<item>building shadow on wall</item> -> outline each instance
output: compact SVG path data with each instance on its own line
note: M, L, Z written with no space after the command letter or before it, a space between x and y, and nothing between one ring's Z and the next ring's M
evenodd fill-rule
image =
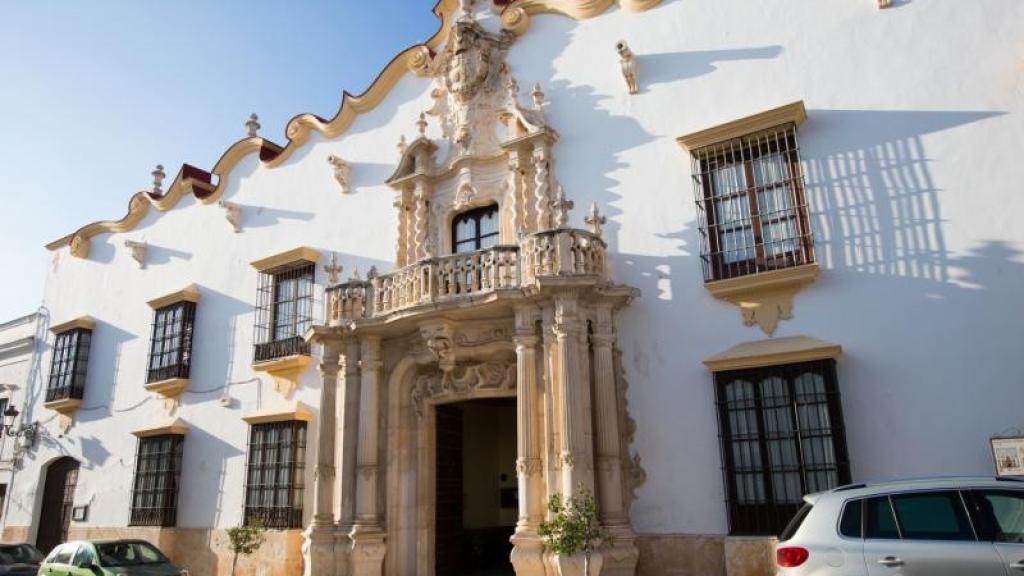
M90 354L88 367L86 384L82 407L76 411L74 418L76 422L88 422L105 419L113 414L117 388L120 381L131 382L132 378L122 380L120 376L120 363L127 343L138 338L138 335L131 333L105 321L97 320L91 341L91 350L114 350L114 355ZM117 412L134 407L118 406ZM143 379L145 375L140 375L139 380Z
M646 54L635 56L642 81L641 86L641 94L647 92L652 86L694 78L715 72L718 68L717 63L730 61L771 59L776 58L784 51L780 45L735 49Z

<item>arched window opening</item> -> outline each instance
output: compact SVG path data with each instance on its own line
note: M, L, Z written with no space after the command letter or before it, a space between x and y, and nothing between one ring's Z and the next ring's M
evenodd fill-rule
M498 206L495 204L478 208L459 214L454 218L452 226L452 242L453 252L457 254L471 252L482 249L486 249L497 245L499 237L499 227Z

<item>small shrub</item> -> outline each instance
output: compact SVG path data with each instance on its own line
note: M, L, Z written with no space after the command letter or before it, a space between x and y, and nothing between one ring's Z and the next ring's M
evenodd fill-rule
M260 519L255 519L249 524L227 529L227 533L233 554L231 573L234 576L239 555L250 555L256 552L264 542L265 530Z
M609 534L600 523L597 504L592 494L580 484L575 494L566 501L561 494L556 493L551 496L548 503L551 520L540 523L539 533L548 549L557 554L570 556L581 552L585 554L585 572L589 575L591 554L609 541Z

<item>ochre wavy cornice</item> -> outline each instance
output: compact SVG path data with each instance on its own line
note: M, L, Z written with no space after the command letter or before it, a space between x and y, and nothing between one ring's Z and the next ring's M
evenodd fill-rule
M316 131L328 138L336 138L346 131L358 116L376 108L408 71L424 76L432 57L444 45L460 0L439 0L433 11L440 21L439 29L430 39L403 51L391 60L365 92L359 95L344 92L341 104L335 116L328 120L312 114L297 115L288 122L285 133L289 143L282 146L260 137L242 139L233 145L221 156L210 173L185 163L164 194L156 196L149 192L137 192L130 200L128 213L119 220L95 222L46 245L50 251L69 245L71 254L80 258L88 258L90 238L100 234L131 231L145 217L151 205L161 212L172 209L185 194L192 193L200 203L208 204L216 201L226 187L232 170L249 154L258 153L263 166L270 168L279 166ZM501 20L504 28L520 37L528 30L530 14L557 13L579 20L595 17L616 4L629 11L644 11L658 4L663 0L517 0L502 10Z

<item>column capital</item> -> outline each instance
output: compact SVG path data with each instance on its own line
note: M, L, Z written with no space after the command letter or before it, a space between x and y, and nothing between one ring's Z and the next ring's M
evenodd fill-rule
M590 335L591 342L595 348L601 348L613 346L615 339L615 334L612 332L596 332Z
M517 351L524 349L535 349L539 341L539 337L531 331L530 333L525 333L521 334L517 332L513 339Z

